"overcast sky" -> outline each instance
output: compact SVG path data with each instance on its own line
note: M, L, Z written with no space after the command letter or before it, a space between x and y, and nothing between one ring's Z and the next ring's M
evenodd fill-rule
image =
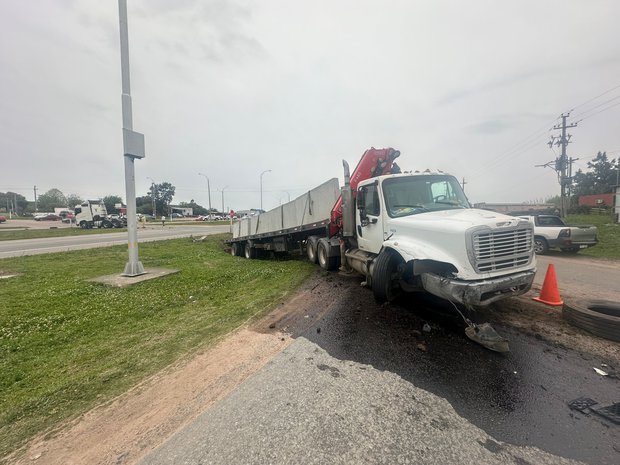
M553 170L533 167L556 158L546 144L559 114L574 108L572 121L583 119L574 130L568 155L581 158L576 167L581 167L600 150L620 156L620 104L620 74L620 4L617 0L421 1L318 1L128 0L130 57L134 129L145 134L146 159L136 161L136 194L145 195L151 181L168 181L177 187L175 202L194 200L207 205L205 174L210 178L212 205L221 209L220 189L226 186L225 205L236 210L260 206L259 177L263 170L263 203L268 210L335 176L342 180L342 158L354 167L365 148L391 146L403 152L398 162L403 169L438 168L466 181L465 191L472 202L516 202L541 200L560 192ZM113 194L125 197L121 129L121 98L118 5L115 0L0 0L0 191L17 191L32 200L35 183L41 193L53 187L91 199Z

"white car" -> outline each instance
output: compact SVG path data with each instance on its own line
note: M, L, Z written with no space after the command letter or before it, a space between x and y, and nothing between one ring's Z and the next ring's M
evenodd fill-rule
M535 216L520 216L520 218L526 219L534 224L534 244L535 253L539 255L543 255L547 253L549 249L558 249L564 252L573 253L577 253L579 250L594 246L598 243L597 235L598 231L597 227L592 225L567 225L560 217L553 215L537 215Z

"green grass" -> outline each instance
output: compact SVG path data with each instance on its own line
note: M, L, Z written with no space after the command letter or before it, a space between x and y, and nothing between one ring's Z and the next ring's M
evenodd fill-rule
M141 380L184 356L208 345L250 319L261 315L286 298L315 268L308 263L296 260L247 260L224 253L221 245L222 236L210 236L205 242L193 243L186 239L148 243L140 246L140 259L146 267L166 267L180 269L179 273L122 289L86 282L89 278L120 272L127 260L126 247L114 247L0 260L0 271L22 273L17 277L0 281L0 435L0 458L17 449L33 436L123 392Z
M582 255L607 259L620 260L620 224L614 223L609 215L594 215L568 215L567 220L568 224L591 224L597 226L599 243L595 246L578 252Z

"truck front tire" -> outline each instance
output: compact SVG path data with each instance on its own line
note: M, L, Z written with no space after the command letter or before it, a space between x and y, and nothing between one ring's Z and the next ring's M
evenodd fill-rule
M372 289L375 300L380 303L386 302L390 302L396 298L401 291L399 282L398 267L403 261L401 257L397 253L390 249L386 249L381 252L376 260L373 270L372 277Z

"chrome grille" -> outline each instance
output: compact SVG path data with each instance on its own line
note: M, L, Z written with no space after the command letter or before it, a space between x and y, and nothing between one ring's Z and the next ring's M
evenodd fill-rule
M522 229L517 229L490 231L481 231L473 233L473 264L477 272L490 272L516 268L526 265L530 262L532 255L533 232L531 228L526 228Z

